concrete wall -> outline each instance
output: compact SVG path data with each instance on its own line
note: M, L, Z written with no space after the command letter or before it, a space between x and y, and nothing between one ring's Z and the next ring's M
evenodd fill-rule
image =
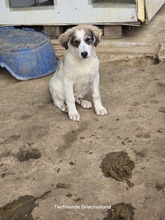
M152 18L160 8L161 6L165 4L165 0L146 0L146 9L147 19L149 20L153 19Z

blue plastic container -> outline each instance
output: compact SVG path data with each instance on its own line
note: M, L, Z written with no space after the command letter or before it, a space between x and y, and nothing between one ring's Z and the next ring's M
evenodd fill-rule
M54 72L58 64L54 50L49 38L47 34L43 32L38 32L31 29L18 29L10 27L6 27L4 28L0 28L0 66L5 67L11 74L14 78L21 80L26 80L45 76Z

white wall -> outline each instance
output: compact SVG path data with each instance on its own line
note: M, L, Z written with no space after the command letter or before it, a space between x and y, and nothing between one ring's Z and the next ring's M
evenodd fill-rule
M122 4L117 7L112 4L108 4L100 6L92 5L91 0L54 0L55 5L53 6L26 8L10 8L9 5L8 0L0 0L0 25L64 25L84 23L98 24L111 23L132 23L137 22L136 4Z
M146 8L147 16L148 20L151 20L152 16L153 17L163 4L165 4L165 0L146 0Z

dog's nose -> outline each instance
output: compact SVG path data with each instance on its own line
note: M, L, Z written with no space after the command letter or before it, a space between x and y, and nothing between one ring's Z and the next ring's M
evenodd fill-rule
M88 54L86 51L85 51L81 53L81 55L83 58L87 58Z

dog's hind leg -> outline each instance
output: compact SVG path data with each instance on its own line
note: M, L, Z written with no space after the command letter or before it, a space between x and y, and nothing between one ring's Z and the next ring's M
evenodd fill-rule
M92 108L92 103L88 101L81 98L78 98L76 101L76 103L82 106L82 107L87 109Z
M59 100L54 100L55 107L56 105L60 110L64 112L68 112L67 107L65 103Z
M52 98L55 106L57 107L62 111L67 112L67 107L63 99L60 99L56 93L57 92L52 92Z

